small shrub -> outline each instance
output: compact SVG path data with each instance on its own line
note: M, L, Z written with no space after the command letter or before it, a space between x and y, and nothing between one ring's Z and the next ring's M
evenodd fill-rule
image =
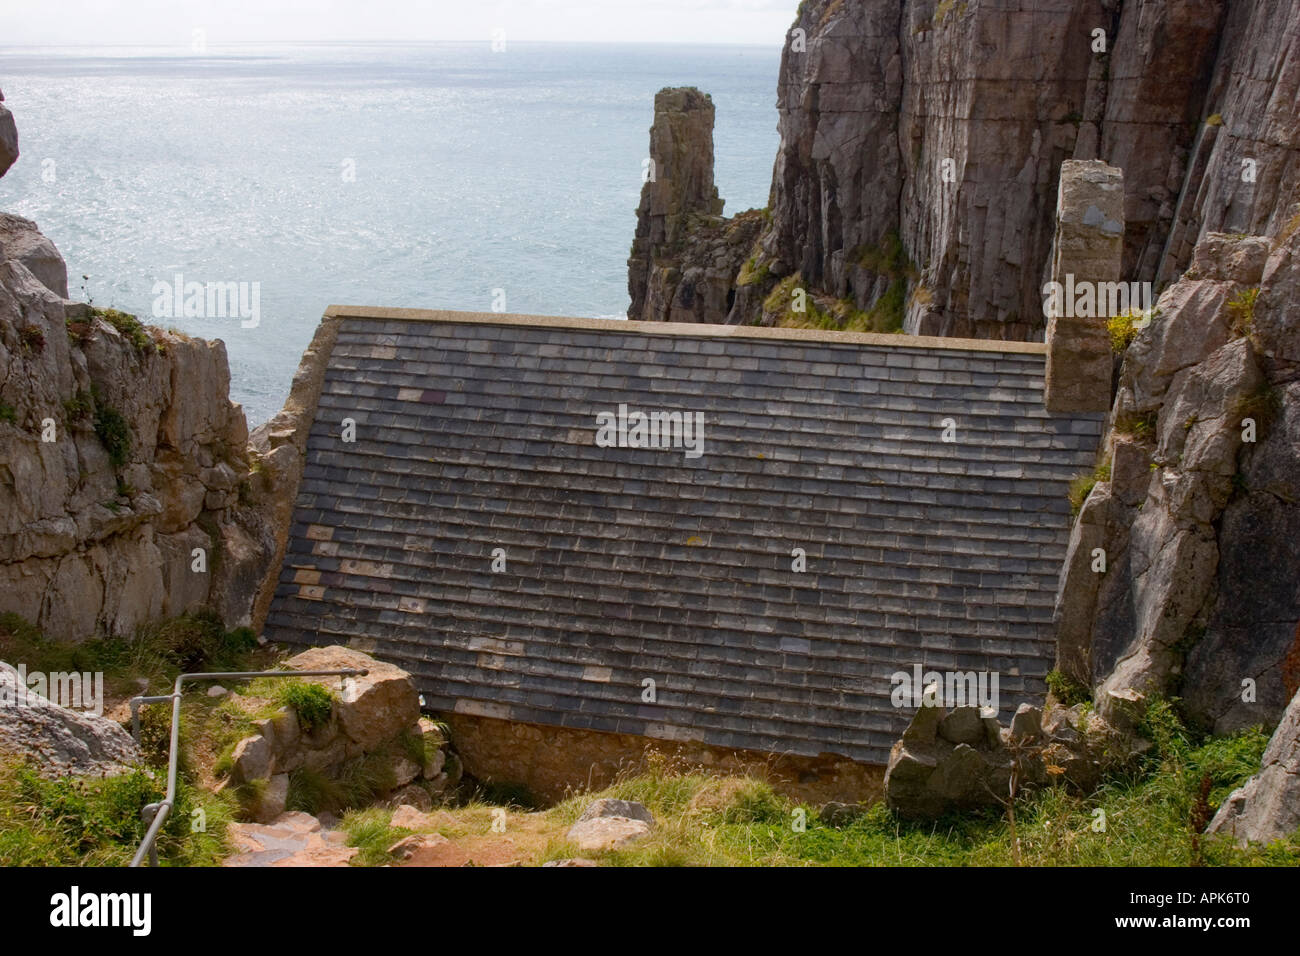
M16 409L12 406L0 401L0 422L12 424L16 424Z
M1223 125L1223 119L1220 113L1217 112L1210 115L1206 120L1206 126L1218 127Z
M1255 306L1260 290L1258 286L1241 291L1226 304L1226 308L1230 316L1230 325L1234 333L1240 336L1249 335L1253 328Z
M1154 410L1143 414L1129 413L1117 417L1113 429L1118 433L1144 439L1150 438L1154 434L1158 421L1158 412Z
M1050 691L1064 706L1071 707L1075 705L1090 702L1092 695L1090 689L1084 684L1060 670L1055 669L1046 674L1045 681Z
M74 422L86 419L92 412L94 407L90 394L83 390L78 390L72 398L64 401L63 405L66 417L69 422Z
M42 354L45 346L45 337L43 331L37 326L25 326L18 332L23 349L27 352L38 355Z
M1111 317L1107 320L1107 327L1113 351L1118 354L1122 354L1137 336L1138 330L1134 324L1144 316L1141 312L1129 312Z
M108 454L110 462L115 469L123 467L129 460L131 445L131 430L129 422L114 408L97 399L95 404L94 431Z
M319 684L287 679L277 690L275 700L280 704L293 710L297 715L300 726L306 733L313 733L329 724L333 709L333 694L326 688Z

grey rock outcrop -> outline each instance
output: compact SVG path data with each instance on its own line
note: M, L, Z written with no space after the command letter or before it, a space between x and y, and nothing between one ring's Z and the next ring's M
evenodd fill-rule
M29 757L35 760L42 774L53 777L69 775L98 776L122 773L143 762L142 755L130 735L114 722L96 714L61 707L31 690L19 680L19 674L6 663L0 662L0 715L0 752L12 757Z
M257 490L243 411L229 399L229 372L224 345L146 327L130 316L67 302L51 288L64 273L45 260L58 253L26 220L6 216L3 224L23 237L0 248L0 468L0 611L15 612L38 626L50 639L76 641L98 634L127 634L146 621L209 606L231 627L250 623L254 594L273 549L273 534L256 505ZM48 267L42 281L15 250Z
M1300 126L1294 110L1300 74L1300 7L1271 0L1155 0L1122 4L1109 0L1049 0L1031 5L1001 0L973 3L908 0L898 4L807 0L787 36L777 83L780 145L774 165L770 204L753 262L727 293L711 281L713 301L732 300L726 315L705 309L704 321L763 322L763 302L779 281L797 274L809 293L871 309L884 301L903 310L908 333L1040 340L1044 332L1040 290L1049 266L1058 171L1064 160L1101 160L1124 171L1123 279L1169 283L1187 269L1196 244L1213 231L1276 233L1300 179ZM897 240L911 265L904 270L883 253ZM684 274L707 261L684 255L675 266Z
M1260 772L1231 794L1223 803L1209 825L1207 833L1226 833L1242 845L1252 842L1267 843L1294 835L1300 827L1300 691L1293 699L1269 742L1262 759Z
M44 286L61 298L67 299L68 293L66 264L54 244L41 233L33 221L6 213L0 213L0 255L22 263Z
M1089 494L1073 530L1057 600L1058 666L1098 691L1098 705L1108 718L1122 722L1131 704L1147 694L1177 694L1192 720L1220 734L1256 724L1274 726L1300 683L1296 660L1300 632L1300 368L1294 361L1297 306L1292 294L1300 269L1300 229L1275 240L1212 234L1196 247L1191 270L1159 296L1156 315L1127 349L1103 453L1112 470ZM1096 571L1098 548L1104 553L1105 571Z
M730 288L762 225L762 217L754 214L722 220L723 203L714 184L713 161L714 106L710 97L693 88L667 88L656 93L653 124L650 131L650 168L637 211L637 228L629 260L630 318L649 321L720 322L732 305Z

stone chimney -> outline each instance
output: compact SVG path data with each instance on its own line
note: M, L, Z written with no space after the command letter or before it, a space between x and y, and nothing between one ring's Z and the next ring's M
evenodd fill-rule
M636 233L629 259L629 292L632 303L628 314L631 319L644 318L650 269L655 260L673 251L673 246L685 237L691 217L697 215L720 216L723 206L714 182L713 131L715 112L711 97L695 88L664 88L655 95L654 120L650 132L650 165L638 208Z
M1063 307L1048 317L1045 404L1053 413L1104 412L1110 408L1113 358L1100 293L1103 283L1116 283L1120 280L1124 229L1122 170L1098 160L1067 160L1061 165L1056 216L1057 222L1052 254L1051 279L1063 293L1058 300ZM1085 283L1092 283L1094 306L1089 317L1075 317L1072 291L1086 288Z

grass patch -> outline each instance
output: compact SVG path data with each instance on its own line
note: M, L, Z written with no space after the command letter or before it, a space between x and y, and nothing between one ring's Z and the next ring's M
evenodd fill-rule
M396 783L390 752L379 750L345 763L333 778L322 772L304 767L290 773L287 809L304 811L316 815L323 812L338 813L366 806L380 795L393 789Z
M156 346L146 326L141 323L136 316L114 309L92 308L92 312L94 316L105 321L116 329L140 354L150 354L156 351Z
M770 274L769 267L766 262L760 262L757 253L747 259L737 276L735 284L739 287L765 283L768 279Z
M142 770L107 778L78 778L44 779L29 763L0 763L0 866L122 866L129 862L145 833L140 809L164 796L164 783ZM226 824L233 818L233 799L210 793L183 780L178 783L177 801L163 826L157 845L162 865L197 866L216 865L229 850L225 842Z
M347 836L347 845L360 850L351 863L357 866L381 866L394 861L388 851L389 847L411 833L407 830L390 826L392 811L376 808L354 811L345 815L340 822L340 827Z
M614 797L641 801L654 812L658 825L649 837L618 852L597 855L602 864L624 866L819 866L1010 866L1015 859L1010 829L1001 811L967 813L927 822L905 821L879 803L838 829L820 821L815 809L780 796L763 781L752 778L719 778L693 771L675 772L655 765L598 793L573 798L548 811L557 828L569 826L593 798ZM1192 828L1205 779L1209 780L1206 804L1199 812L1213 809L1257 769L1268 736L1259 728L1223 738L1200 738L1182 725L1173 702L1152 702L1143 726L1155 745L1137 768L1113 777L1094 795L1080 796L1059 787L1024 793L1015 803L1020 859L1025 866L1300 865L1300 836L1263 848L1238 849L1230 840L1206 839ZM571 847L556 839L543 859L574 855ZM1105 830L1094 830L1098 808L1104 813ZM796 829L797 811L801 811L807 829Z
M1107 463L1098 466L1092 473L1077 476L1071 481L1068 491L1068 495L1072 508L1071 512L1072 516L1077 516L1088 496L1098 483L1110 481L1111 465Z

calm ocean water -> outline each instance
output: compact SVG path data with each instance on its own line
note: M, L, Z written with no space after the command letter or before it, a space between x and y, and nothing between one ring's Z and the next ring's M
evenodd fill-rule
M0 209L33 218L67 258L72 296L150 317L156 281L260 282L260 325L246 329L230 317L155 320L227 344L232 368L232 394L256 425L276 413L323 310L330 303L487 310L501 288L508 312L622 317L627 307L626 270L656 90L669 85L695 85L711 94L717 108L715 174L729 214L766 203L777 142L775 96L780 47L512 44L501 54L483 44L251 47L187 57L146 50L46 51L0 48L0 86L18 124L22 159L0 182Z

